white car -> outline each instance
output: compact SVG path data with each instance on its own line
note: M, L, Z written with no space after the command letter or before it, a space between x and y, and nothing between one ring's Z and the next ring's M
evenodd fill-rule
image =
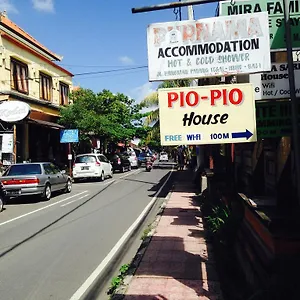
M137 168L138 166L138 159L136 153L133 151L128 151L127 154L128 154L128 158L131 164L132 169L133 168Z
M168 154L165 152L161 152L159 156L159 162L166 161L167 163L169 159L168 158Z
M73 167L73 175L74 181L78 181L78 179L97 178L102 181L108 177L113 178L113 168L110 162L104 155L100 154L88 153L90 154L83 154L77 155Z

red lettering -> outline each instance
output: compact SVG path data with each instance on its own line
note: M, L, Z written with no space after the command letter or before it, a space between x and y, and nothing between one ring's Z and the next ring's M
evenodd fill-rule
M229 101L234 105L239 105L243 100L243 92L239 89L237 88L232 89L229 93Z
M178 93L174 92L169 92L168 95L168 107L172 107L172 103L178 100Z
M212 90L210 91L211 95L211 105L213 106L215 105L215 101L219 99L220 99L220 98L222 94L220 90Z
M223 91L223 105L227 105L227 93L226 89L221 90Z
M199 100L199 96L197 92L193 91L191 91L187 93L186 98L186 102L188 106L193 106L191 107L198 105Z
M180 107L184 107L184 92L180 92Z

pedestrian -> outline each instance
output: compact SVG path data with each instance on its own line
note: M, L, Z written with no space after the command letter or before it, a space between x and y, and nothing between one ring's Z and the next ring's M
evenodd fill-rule
M182 146L179 146L177 152L178 168L181 172L182 171L184 167L185 159L184 150Z

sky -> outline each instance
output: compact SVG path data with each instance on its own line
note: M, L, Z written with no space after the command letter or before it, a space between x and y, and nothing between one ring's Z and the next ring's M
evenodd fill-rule
M147 26L152 23L175 21L176 17L172 9L136 14L132 14L131 8L172 2L176 0L84 0L0 0L0 11L6 10L8 17L20 27L27 32L52 51L62 56L62 60L59 64L74 74L73 85L91 89L96 93L106 88L114 93L122 93L134 99L138 102L157 88L158 82L148 82L147 59L147 38L146 34ZM214 17L217 3L194 6L195 19ZM187 19L187 9L182 7L182 20ZM80 73L95 72L102 72L108 71L110 72L85 75L75 75Z

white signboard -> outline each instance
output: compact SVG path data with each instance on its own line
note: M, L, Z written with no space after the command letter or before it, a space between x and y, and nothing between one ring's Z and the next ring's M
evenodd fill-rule
M30 113L30 107L27 103L19 101L3 101L0 105L0 120L5 121L3 122L8 122L12 123L20 121L26 118Z
M255 94L255 100L264 100L279 99L290 98L289 78L288 71L288 67L287 63L273 63L272 66L271 72L256 74L251 74L249 78L253 86ZM300 63L295 61L294 65L294 69L296 89L296 96L300 98Z
M228 85L224 85L163 89L159 89L159 103L160 121L161 145L189 145L212 144L235 143L254 142L257 140L256 131L256 125L255 102L253 98L253 88L251 84L232 84Z
M13 153L13 149L14 145L13 140L13 134L3 134L2 137L2 152L5 153Z
M268 22L268 14L265 12L251 14L219 17L204 19L196 21L183 21L152 24L148 26L147 36L148 42L148 60L149 80L153 81L172 80L176 79L209 77L270 71L271 66L270 53L270 46Z

